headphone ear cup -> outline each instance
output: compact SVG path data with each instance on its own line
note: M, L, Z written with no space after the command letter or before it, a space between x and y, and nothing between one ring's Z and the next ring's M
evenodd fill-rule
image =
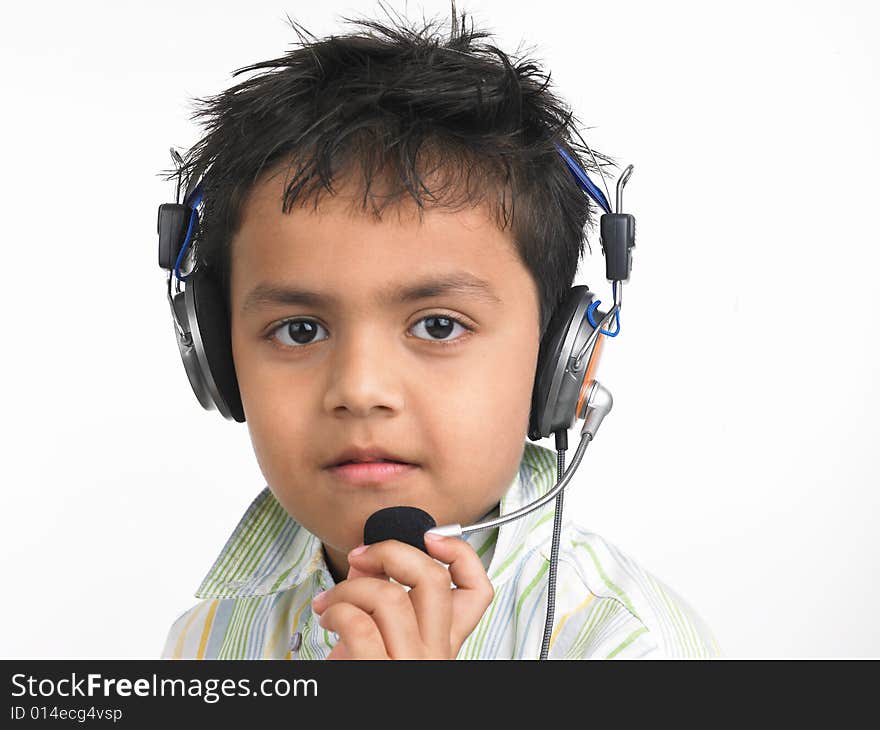
M548 437L557 430L570 428L577 416L577 405L590 358L586 357L576 373L569 370L569 362L577 353L593 330L586 315L594 296L587 286L579 285L570 288L566 297L556 309L541 340L533 388L528 436L533 442ZM597 310L596 316L605 316Z
M175 326L175 332L181 358L191 387L200 405L207 410L212 410L214 406L199 359L191 334L192 327L189 322L189 316L187 312L186 291L175 293L172 300L175 318L184 330L182 334Z
M187 318L198 363L199 377L210 400L207 406L195 386L196 394L203 406L209 409L216 407L223 417L240 423L245 421L244 413L232 355L231 334L225 301L218 283L206 270L196 269L189 278L184 292Z

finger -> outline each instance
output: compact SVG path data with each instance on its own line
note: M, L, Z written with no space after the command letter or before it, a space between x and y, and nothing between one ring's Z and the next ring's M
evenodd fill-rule
M329 631L335 631L340 637L340 642L345 642L345 647L333 658L389 659L379 630L371 616L360 608L348 603L341 602L330 605L322 614L318 624Z
M326 658L328 660L334 660L353 659L346 647L344 641L341 637Z
M420 637L433 655L450 656L450 631L452 620L453 598L450 572L429 555L415 547L397 540L386 540L369 546L366 551L356 555L349 553L349 563L360 569L373 572L381 572L403 585L411 587L408 596L414 611Z
M349 579L359 577L374 577L388 580L388 576L380 571L367 571L353 565L349 561L349 570L346 579Z
M382 579L387 581L389 577L379 571L368 571L362 570L350 564L348 573L345 580L361 577L372 577Z
M361 577L342 582L313 600L312 606L315 613L324 614L335 604L344 603L351 604L365 613L378 628L388 655L394 658L416 658L425 653L414 608L404 588L387 580L370 577Z
M452 622L450 633L455 653L479 622L494 597L494 588L477 553L468 542L460 538L425 534L425 543L430 555L448 565L448 571L456 588L451 592L452 606Z
M346 577L346 580L360 577L371 577L383 579L387 581L389 577L380 572L370 572L361 570L353 566L349 566L349 571Z

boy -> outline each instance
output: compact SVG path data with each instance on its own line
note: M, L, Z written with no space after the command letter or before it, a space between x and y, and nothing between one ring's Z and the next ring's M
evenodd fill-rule
M275 68L214 98L199 115L211 117L210 133L193 149L184 168L191 183L204 174L205 205L196 247L197 264L213 272L228 304L233 364L254 451L268 486L254 499L195 594L201 601L174 621L161 656L171 658L538 658L547 600L553 503L495 529L425 541L427 552L395 539L362 546L364 521L379 508L409 504L427 511L439 524L467 524L514 511L548 492L556 483L556 454L525 440L540 340L576 272L586 224L591 221L588 203L553 147L557 140L572 150L571 117L532 62L513 65L503 51L474 42L488 34L458 25L453 4L452 33L447 41L416 30L361 21L372 33L308 42L285 57L240 69ZM699 616L676 594L599 536L567 521L559 553L551 658L718 656L718 644Z

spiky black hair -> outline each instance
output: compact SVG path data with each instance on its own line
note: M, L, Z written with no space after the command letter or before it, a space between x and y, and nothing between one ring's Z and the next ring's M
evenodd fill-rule
M553 144L560 144L585 170L604 175L604 166L615 164L612 158L588 148L575 128L576 116L551 90L550 78L533 59L512 57L492 44L478 42L491 33L466 27L466 13L457 16L454 0L449 37L436 33L436 21L423 22L421 29L397 17L386 24L370 19L342 18L362 31L318 39L287 16L301 43L282 57L249 65L232 74L270 68L214 96L196 100L192 119L205 119L206 134L185 154L181 168L163 171L168 181L180 175L187 193L202 179L204 202L199 226L193 237L198 265L212 269L229 300L230 244L238 229L246 196L262 174L287 167L282 212L313 199L316 208L323 191L334 194L333 181L361 174L362 211L380 219L386 206L413 199L420 213L426 205L453 209L486 203L500 229L510 228L520 260L531 273L539 293L541 334L573 281L592 219L591 203L576 183ZM382 193L372 183L381 177Z

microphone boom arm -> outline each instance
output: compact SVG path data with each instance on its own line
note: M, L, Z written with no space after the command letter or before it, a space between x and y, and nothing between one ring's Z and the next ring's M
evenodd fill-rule
M460 524L456 523L438 526L430 529L426 532L444 536L459 537L477 531L492 528L521 517L540 507L556 497L559 492L565 488L579 466L588 445L593 438L593 434L588 429L590 422L587 418L581 432L581 439L571 461L562 478L550 491L537 501L531 503L512 513L462 528Z

